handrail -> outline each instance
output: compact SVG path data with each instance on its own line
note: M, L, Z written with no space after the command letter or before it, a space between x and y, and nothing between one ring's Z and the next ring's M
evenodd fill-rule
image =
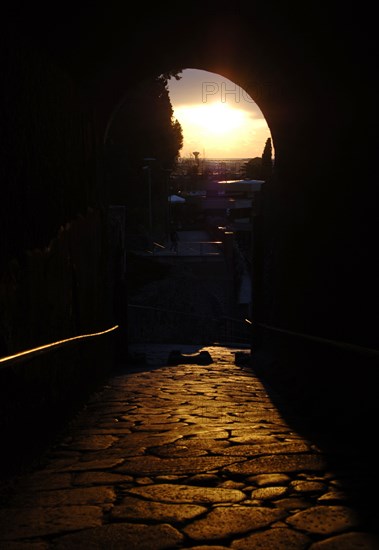
M337 341L294 331L273 326L258 322L255 322L254 325L256 325L267 330L311 341L322 344L340 348L344 349L365 355L376 357L379 357L379 350L364 347L353 344L346 342Z
M7 364L19 359L29 358L36 355L64 346L75 341L85 339L89 339L97 336L101 336L108 333L112 332L119 328L119 325L115 325L103 331L83 335L79 335L55 342L50 343L34 348L17 353L10 356L0 358L0 370L8 366Z

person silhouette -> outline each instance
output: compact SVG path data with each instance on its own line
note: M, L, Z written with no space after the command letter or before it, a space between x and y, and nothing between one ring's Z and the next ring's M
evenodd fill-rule
M170 239L171 243L170 247L170 251L178 252L178 235L177 231L175 227L172 227L170 233Z

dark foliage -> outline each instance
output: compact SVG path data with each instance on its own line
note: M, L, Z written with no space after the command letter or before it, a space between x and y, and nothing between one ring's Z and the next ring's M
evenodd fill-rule
M141 177L142 168L146 163L145 158L155 158L153 170L162 171L172 168L183 144L183 138L181 125L173 116L173 110L170 100L167 85L169 75L162 75L155 78L137 83L134 88L128 91L123 103L115 115L108 134L107 143L108 168L111 175L111 192L118 197L124 195L126 188L120 189L119 182L131 181Z

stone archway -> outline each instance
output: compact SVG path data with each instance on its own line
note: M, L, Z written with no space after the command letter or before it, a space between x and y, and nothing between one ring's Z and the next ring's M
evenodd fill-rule
M111 4L105 9L95 3L91 8L66 6L58 19L34 6L12 14L10 29L15 30L25 43L45 53L60 74L67 74L85 104L94 106L97 141L101 141L109 117L130 82L171 68L191 66L222 74L237 83L256 101L268 121L275 145L276 171L264 212L268 234L268 252L272 258L269 266L272 298L269 311L263 311L263 319L278 327L368 347L376 347L375 327L368 320L367 309L371 309L376 292L376 272L371 268L375 216L373 210L375 192L369 180L363 181L358 195L350 185L351 169L348 159L351 153L351 98L348 92L352 72L349 54L350 13L332 5L325 11L320 7L287 7L275 2L249 8L238 4L229 10L219 6L218 11L193 6L183 14L163 12L159 6L149 13L137 12L131 15L126 8ZM369 67L363 56L359 62L361 82L368 84L367 101L371 101ZM97 164L98 180L101 185L101 168ZM46 125L46 134L54 131Z

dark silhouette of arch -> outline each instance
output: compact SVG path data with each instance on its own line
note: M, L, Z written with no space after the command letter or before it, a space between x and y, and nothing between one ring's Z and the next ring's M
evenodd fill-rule
M188 6L183 14L156 6L147 13L113 3L105 5L94 3L71 7L67 2L56 17L54 5L43 10L34 4L6 9L2 54L5 80L1 107L7 133L1 166L8 198L1 225L3 265L22 250L46 245L61 225L88 207L103 208L102 143L109 120L131 83L177 68L194 67L224 75L245 90L258 104L269 125L275 147L275 175L265 188L263 209L256 225L255 288L256 305L253 322L262 330L254 336L303 387L310 389L316 407L321 394L331 401L338 395L338 403L347 412L354 397L354 409L372 413L375 399L375 353L360 353L358 348L377 350L377 294L377 272L374 266L377 230L376 187L370 178L370 161L364 161L368 133L373 124L375 93L369 55L363 55L365 42L355 44L356 56L351 56L351 12L338 4L290 7L284 3L264 2L250 6L236 2L231 9ZM330 367L329 346L313 355L306 340L288 339L268 327L357 346L334 350ZM61 177L61 204L52 222L42 225L57 197L57 186L40 188L41 181L49 182L49 171ZM358 114L350 91L353 74L359 74L360 85L365 91L364 112ZM96 316L106 319L108 293L104 292ZM47 161L47 144L63 132ZM30 212L25 201L29 193L36 202ZM38 226L44 227L44 234L30 238ZM71 122L63 129L63 119L67 116ZM80 186L72 186L74 173ZM63 94L57 109L58 90ZM79 166L76 152L81 147ZM28 218L28 229L22 226ZM60 110L62 119L55 116Z

